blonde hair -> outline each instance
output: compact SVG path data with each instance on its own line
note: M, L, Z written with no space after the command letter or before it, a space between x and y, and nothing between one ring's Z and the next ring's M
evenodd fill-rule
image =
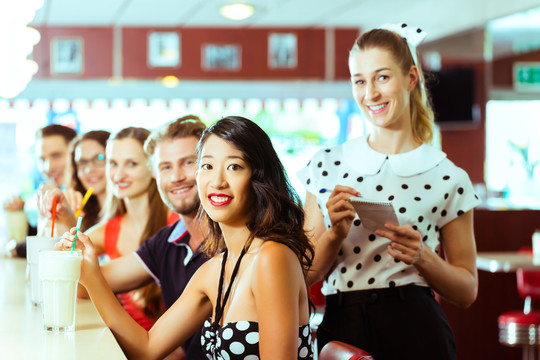
M149 135L144 144L144 151L149 156L150 162L152 162L156 148L159 144L165 141L192 136L198 139L201 137L203 132L206 128L206 126L198 116L194 115L186 115L168 123L155 130ZM154 171L154 166L152 166L152 171Z
M415 87L410 94L410 106L411 126L414 139L422 143L429 143L433 140L434 122L434 114L429 104L428 94L424 86L425 80L420 64L415 64L411 53L405 39L395 32L383 29L374 29L363 34L357 38L350 52L350 56L359 51L371 48L378 48L389 51L392 56L404 74L408 73L414 64L418 70L419 80Z
M158 144L164 141L185 137L193 136L199 139L206 127L206 126L198 116L194 115L186 115L164 125L151 133L148 137L144 144L144 150L149 156L153 155Z
M145 241L156 233L160 229L166 226L169 210L162 200L158 190L156 181L153 177L147 190L148 202L151 216L147 219L139 219L146 222L145 227L139 239L139 245L142 245ZM136 301L140 304L143 309L145 314L151 318L156 319L161 315L163 311L161 303L161 292L159 287L156 283L152 283L138 290L133 294ZM108 188L106 200L102 210L102 219L108 220L119 215L125 214L127 210L123 199L117 198ZM151 131L144 128L136 127L129 127L123 129L109 137L108 143L116 140L127 139L133 139L139 142L142 148ZM150 170L150 166L148 162L146 164Z

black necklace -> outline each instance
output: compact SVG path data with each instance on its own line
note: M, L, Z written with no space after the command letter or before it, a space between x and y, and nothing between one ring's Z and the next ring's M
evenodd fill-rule
M222 263L218 291L215 310L215 316L214 321L212 325L218 327L223 314L224 307L229 297L232 287L232 285L237 274L240 266L241 261L246 252L246 247L244 247L236 263L232 273L231 278L224 296L222 301L221 297L223 288L224 275L226 262L228 254L228 249L225 249L222 261Z

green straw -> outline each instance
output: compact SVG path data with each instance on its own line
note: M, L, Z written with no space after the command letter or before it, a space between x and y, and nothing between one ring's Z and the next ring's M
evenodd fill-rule
M79 216L78 219L77 223L76 228L75 238L72 246L71 251L73 251L75 250L78 233L79 232L82 221L83 216Z

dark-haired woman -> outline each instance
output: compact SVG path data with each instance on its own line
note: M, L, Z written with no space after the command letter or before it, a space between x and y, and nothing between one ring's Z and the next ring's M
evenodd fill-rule
M240 117L223 118L204 132L198 147L199 153L197 183L205 218L208 222L210 232L205 249L213 257L198 270L180 298L157 322L149 333L134 323L118 305L99 270L93 245L88 237L82 234L77 244L84 252L83 268L81 282L87 289L96 307L129 358L154 359L161 358L180 345L204 323L202 341L204 350L210 359L243 359L247 358L276 359L304 359L313 357L310 342L308 298L305 277L313 255L311 246L303 230L303 212L268 137L255 123ZM62 246L71 246L74 235L74 229L64 235Z
M105 151L110 132L102 130L93 130L85 133L77 137L71 142L69 151L70 159L66 173L68 177L66 181L67 188L64 193L74 211L81 207L83 196L89 188L93 188L92 194L85 205L81 215L83 215L83 220L81 226L81 231L85 231L91 227L98 223L101 209L105 201L107 188L107 180L105 168L106 162Z

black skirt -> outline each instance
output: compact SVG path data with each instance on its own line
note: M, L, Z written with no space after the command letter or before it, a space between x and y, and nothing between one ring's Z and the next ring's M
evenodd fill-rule
M317 331L317 343L319 352L328 341L337 340L350 344L369 352L377 360L409 359L444 360L456 360L456 354L455 343L453 333L443 312L436 300L430 288L412 285L381 289L343 292L325 297L326 301L324 318Z

